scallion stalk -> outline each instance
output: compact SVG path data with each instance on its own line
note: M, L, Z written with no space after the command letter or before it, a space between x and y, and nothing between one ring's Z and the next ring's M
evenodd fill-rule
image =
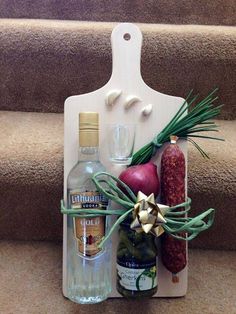
M204 158L209 158L208 154L191 138L200 138L223 141L224 139L212 136L208 136L197 133L202 132L218 132L218 127L212 119L219 115L222 105L214 107L213 103L219 98L215 94L217 90L216 89L194 106L192 106L196 101L199 95L193 96L191 90L184 102L176 114L164 128L152 141L148 143L140 149L133 155L131 165L143 164L147 162L155 155L157 151L164 143L169 141L171 135L175 135L182 139L187 140L195 146Z

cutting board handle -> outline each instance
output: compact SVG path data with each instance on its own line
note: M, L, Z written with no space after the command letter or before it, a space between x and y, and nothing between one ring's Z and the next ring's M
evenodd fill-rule
M142 38L142 34L138 27L131 23L122 23L115 27L111 35L112 53L113 62L112 73L112 77L121 80L127 84L134 80L142 80L140 70L141 56Z

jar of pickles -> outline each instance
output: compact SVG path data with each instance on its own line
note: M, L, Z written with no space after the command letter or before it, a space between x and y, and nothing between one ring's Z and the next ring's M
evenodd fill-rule
M117 291L123 296L129 298L140 298L153 296L157 291L157 249L155 243L155 239L152 234L143 232L139 233L129 228L132 218L131 216L121 223L119 231L119 241L117 251Z

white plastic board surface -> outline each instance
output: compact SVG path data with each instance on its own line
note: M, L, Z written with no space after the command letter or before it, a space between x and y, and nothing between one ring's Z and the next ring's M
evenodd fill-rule
M144 145L163 129L163 128L177 112L184 99L162 94L152 89L145 84L141 76L140 69L140 63L142 39L142 35L139 29L136 25L128 23L122 23L115 27L111 36L113 65L111 78L105 86L93 92L81 95L72 96L66 99L65 103L64 120L64 199L66 202L66 192L67 188L66 184L68 173L77 161L78 155L78 112L89 111L99 112L100 124L100 153L101 161L106 167L107 171L117 175L124 168L112 165L109 160L107 142L106 138L107 132L107 124L120 122L127 123L137 123L135 144L134 151L135 151ZM187 289L187 267L179 273L179 283L172 283L172 276L170 272L165 269L158 257L158 292L155 297L170 297L185 296ZM63 268L63 294L67 296L66 277L66 254L67 250L66 243L66 224L67 218L64 214ZM113 290L110 297L121 297L116 290L116 256L117 232L113 237L112 241L113 245ZM111 108L105 104L106 95L113 90L120 90L121 94ZM141 100L131 105L129 109L125 109L124 104L131 95L136 96ZM145 117L142 113L142 109L149 104L153 104L153 109L151 114ZM185 141L180 144L186 158L187 145ZM160 170L160 154L157 154L154 160ZM130 40L125 40L128 36Z

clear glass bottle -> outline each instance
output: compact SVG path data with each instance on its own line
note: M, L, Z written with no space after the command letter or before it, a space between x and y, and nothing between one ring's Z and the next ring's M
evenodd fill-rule
M131 216L121 223L119 231L119 242L117 250L117 291L123 296L127 298L141 298L153 296L157 291L157 249L155 243L155 239L153 235L149 233L139 233L129 228L133 217Z
M109 224L109 218L99 216L91 218L75 218L68 216L67 225L67 243L68 247L67 252L67 293L68 298L77 303L87 304L100 302L106 299L111 291L111 241L108 241L102 250L97 249L97 244L104 235ZM106 209L108 205L107 199L97 191L95 186L91 179L92 175L105 169L99 160L98 149L98 113L87 112L79 113L79 141L80 145L79 152L79 161L72 169L69 174L67 182L67 207L76 209L81 208L93 208Z

